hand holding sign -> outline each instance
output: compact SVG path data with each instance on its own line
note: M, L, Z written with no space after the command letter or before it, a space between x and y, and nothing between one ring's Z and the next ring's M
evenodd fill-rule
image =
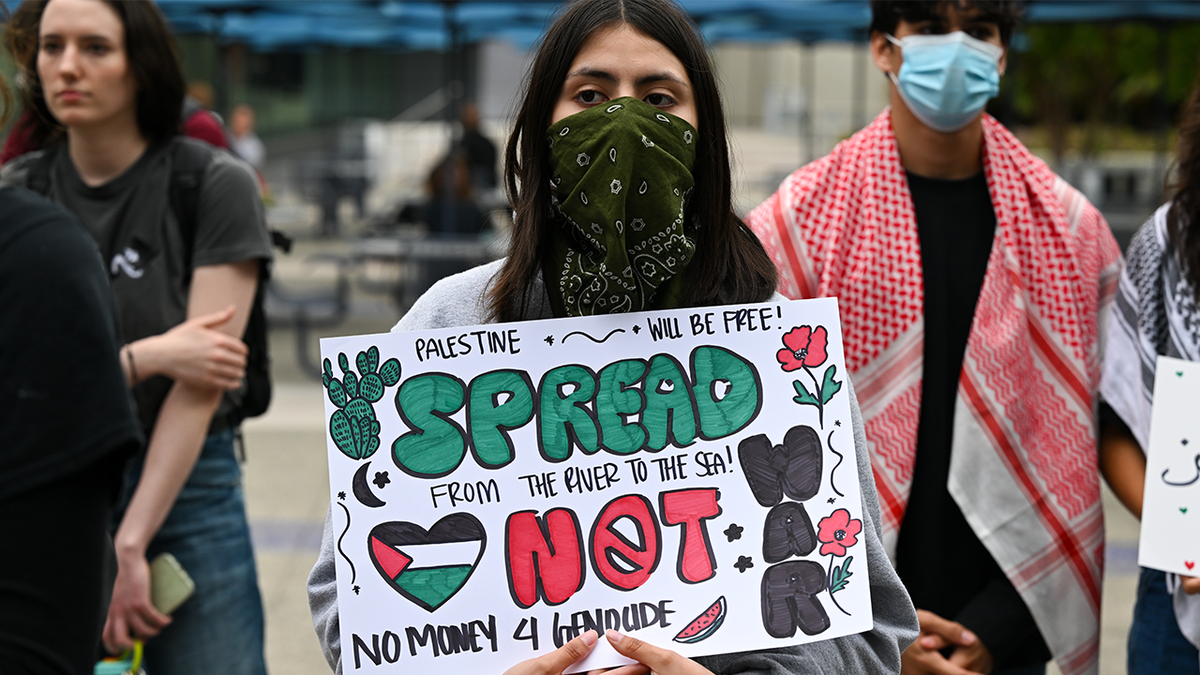
M1181 581L1184 591L1189 594L1200 594L1200 577L1181 577Z
M712 675L710 671L697 663L670 650L660 648L634 637L624 635L616 630L608 630L605 637L618 653L634 660L639 663L620 667L614 670L606 671L606 675L637 675L648 672L654 675Z
M589 630L553 651L538 657L517 664L505 671L503 675L560 675L574 664L589 655L597 643L598 637L595 631Z

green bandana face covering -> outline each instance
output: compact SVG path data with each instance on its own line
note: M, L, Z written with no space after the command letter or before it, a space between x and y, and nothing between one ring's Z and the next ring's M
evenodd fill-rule
M579 316L675 307L685 284L685 270L695 251L694 231L685 221L685 208L692 191L697 131L687 122L639 100L625 96L562 119L548 129L553 189L552 206L559 223L543 263L543 278L555 316Z

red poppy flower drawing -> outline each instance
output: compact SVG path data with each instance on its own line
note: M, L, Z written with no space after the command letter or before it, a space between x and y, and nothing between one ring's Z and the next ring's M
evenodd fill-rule
M819 521L817 538L822 544L819 554L831 556L829 572L827 578L827 587L834 605L845 614L850 615L840 605L834 597L835 593L845 588L852 573L849 568L854 556L847 557L841 566L834 565L835 558L845 556L848 548L857 544L857 537L862 528L861 520L853 519L847 509L838 509Z
M822 326L817 326L814 331L809 325L795 327L782 337L785 348L778 351L777 359L782 365L782 369L786 372L794 371L802 367L816 367L824 363L827 357L826 349L828 338L826 329Z
M824 372L820 382L811 369L821 366L827 361L828 332L824 326L813 327L806 325L793 328L781 338L785 347L777 352L777 359L783 371L788 372L803 369L813 381L816 393L811 393L799 379L793 382L797 395L793 398L797 404L814 406L818 409L820 425L823 429L823 408L841 388L841 382L835 380L837 369L836 365L830 365Z
M857 535L861 533L862 525L860 520L852 519L848 510L844 509L837 509L827 517L819 521L818 541L822 543L819 555L845 556L847 548L854 546L857 542Z

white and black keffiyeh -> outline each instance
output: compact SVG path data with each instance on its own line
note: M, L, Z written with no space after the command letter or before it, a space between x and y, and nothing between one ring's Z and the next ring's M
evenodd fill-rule
M1143 450L1148 449L1157 356L1161 355L1200 362L1200 323L1195 300L1195 290L1189 281L1168 234L1167 217L1171 203L1160 207L1135 235L1126 252L1126 266L1121 276L1111 320L1108 328L1100 390L1103 399L1127 425ZM1167 589L1173 594L1176 617L1182 632L1192 644L1200 648L1200 596L1184 594L1175 574L1168 574Z

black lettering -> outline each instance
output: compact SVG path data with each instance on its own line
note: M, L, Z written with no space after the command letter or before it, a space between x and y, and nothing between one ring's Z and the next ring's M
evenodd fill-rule
M605 629L619 629L621 626L621 615L619 611L615 609L606 609L604 613L605 617Z
M388 663L394 663L398 661L402 654L403 648L402 642L399 635L390 631L386 631L383 636L383 643L382 647L383 657Z
M631 605L622 608L623 630L627 632L639 630L641 626L639 614L636 610L636 605Z
M506 351L505 333L501 332L488 332L489 344L489 349L491 353L502 353Z
M451 625L447 626L443 625L438 627L437 631L438 643L443 654L456 654L463 651L463 637L461 631L458 626Z
M360 655L360 651L366 654L367 657L377 666L381 665L379 638L378 634L372 635L372 647L368 647L359 635L352 633L352 640L355 669L361 668Z
M559 625L559 620L560 616L558 612L555 612L553 621L552 634L556 648L561 648L567 642L577 637L580 633L575 627L570 624Z
M668 615L675 612L675 610L666 609L667 604L671 603L671 600L663 600L659 602L658 606L660 618L660 626L664 628L669 627L671 624L668 619Z
M417 656L417 646L423 647L427 644L432 644L435 656L439 655L437 642L436 631L432 625L427 624L421 631L414 627L407 627L405 630L411 656Z
M832 623L816 595L825 590L827 583L824 569L817 563L810 561L789 561L772 566L764 573L761 585L762 618L766 632L775 638L789 638L793 636L797 627L808 636L816 635L828 629Z
M762 330L767 331L771 330L771 326L769 324L769 319L773 313L773 308L761 308L758 310L759 318L759 323Z

